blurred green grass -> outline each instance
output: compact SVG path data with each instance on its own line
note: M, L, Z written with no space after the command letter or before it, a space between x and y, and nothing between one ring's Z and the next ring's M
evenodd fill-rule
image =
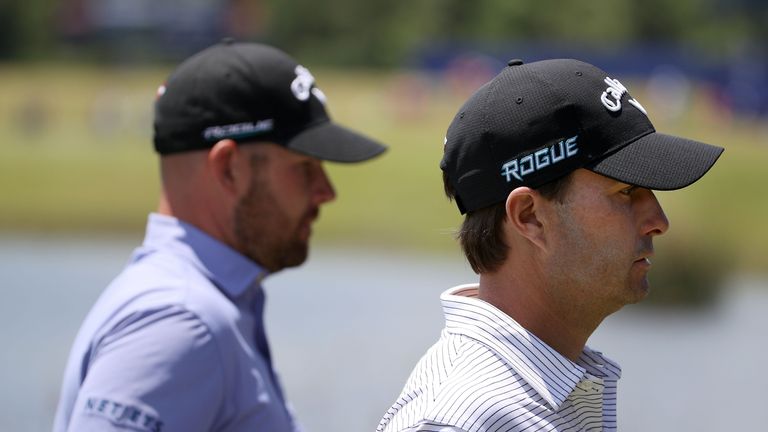
M146 213L155 209L159 187L156 157L151 147L151 109L155 90L171 68L113 68L42 64L31 66L0 65L0 231L18 233L102 232L135 234L142 232ZM439 167L445 130L455 111L474 88L438 77L406 72L312 70L327 97L334 119L389 144L390 150L381 158L358 165L327 164L340 198L323 209L315 240L326 243L458 252L451 233L462 220L455 207L444 198ZM765 243L768 238L768 198L763 191L768 165L768 130L761 120L734 118L711 103L708 89L700 88L690 96L690 108L681 117L657 118L653 113L664 110L644 98L642 81L628 85L648 109L658 130L724 146L728 149L713 170L699 182L683 191L658 193L673 226L669 234L659 240L660 248L682 244L720 258L735 270L762 272L768 271Z

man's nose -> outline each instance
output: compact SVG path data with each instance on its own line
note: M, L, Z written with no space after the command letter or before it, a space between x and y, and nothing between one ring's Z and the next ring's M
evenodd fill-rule
M313 187L313 195L315 200L318 205L334 200L336 196L334 188L324 168L320 165Z
M669 228L669 221L653 191L645 189L646 194L643 197L642 206L643 204L643 213L644 217L642 227L643 234L653 236L664 234Z

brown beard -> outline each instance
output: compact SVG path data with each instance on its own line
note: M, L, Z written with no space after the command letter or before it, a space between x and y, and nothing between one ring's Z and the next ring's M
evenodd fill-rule
M288 219L264 181L255 176L246 195L238 202L234 214L234 232L239 252L246 256L270 272L276 272L285 268L297 266L303 263L308 255L308 242L301 239L298 230L305 223L310 222L317 216L318 208L312 209L295 224L290 224Z

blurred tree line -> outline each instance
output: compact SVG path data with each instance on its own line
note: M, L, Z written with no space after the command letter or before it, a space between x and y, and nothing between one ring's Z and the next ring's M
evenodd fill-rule
M488 44L508 42L542 41L548 43L565 43L589 48L616 49L629 43L674 44L697 47L716 55L729 54L736 50L752 49L767 34L768 2L757 0L726 1L722 0L595 0L587 2L566 2L559 0L414 0L407 2L328 0L320 6L314 0L272 0L271 38L303 58L325 59L334 63L387 66L403 61L415 48L435 42L469 44Z
M36 59L87 55L96 59L109 59L116 43L128 55L143 60L174 60L228 35L274 43L297 56L317 64L375 66L393 66L403 64L417 51L434 43L480 44L535 41L551 43L561 42L588 48L617 49L629 43L670 44L695 47L714 55L739 54L745 51L765 50L762 43L768 32L768 2L759 0L596 0L585 2L566 2L559 0L421 0L400 1L370 0L187 0L183 1L159 0L5 0L0 6L0 59Z

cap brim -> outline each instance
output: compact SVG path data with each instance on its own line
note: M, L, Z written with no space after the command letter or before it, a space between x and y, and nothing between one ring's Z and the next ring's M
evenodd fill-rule
M365 161L379 155L385 151L387 147L380 143L351 130L331 122L327 122L304 131L294 137L287 143L286 147L298 152L323 160L348 163Z
M686 139L654 132L639 139L595 163L590 164L586 167L592 171L628 184L656 190L673 190L685 187L700 179L714 164L724 150L723 148Z

